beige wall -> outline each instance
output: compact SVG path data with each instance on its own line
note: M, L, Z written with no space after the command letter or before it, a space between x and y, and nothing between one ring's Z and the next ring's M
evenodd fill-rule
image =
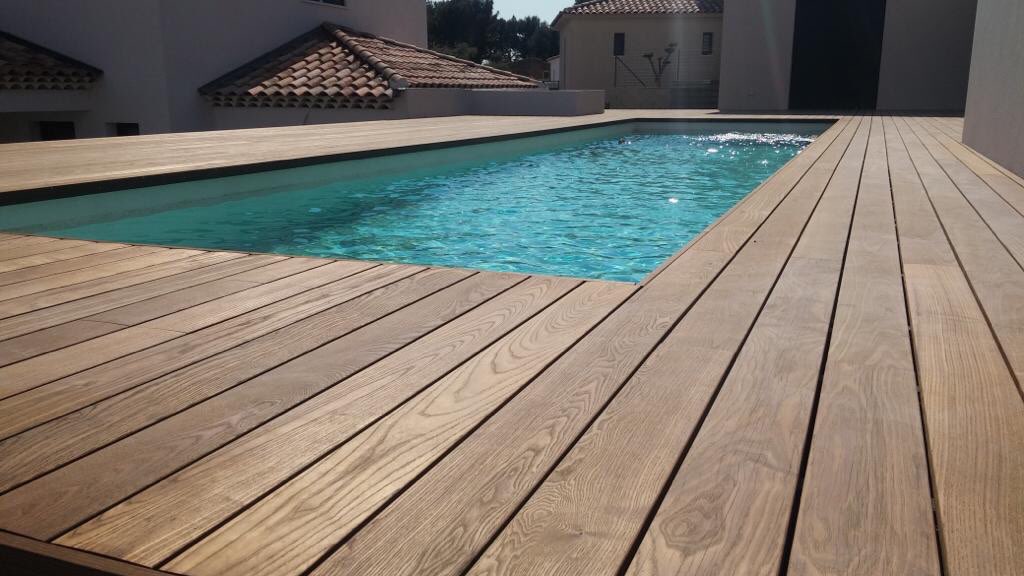
M886 16L877 105L878 110L909 110L962 111L965 105L971 56L971 49L977 0L887 0Z
M970 146L1018 174L1024 177L1024 3L1020 0L979 0L965 123L964 142Z
M966 93L975 0L887 0L878 100L880 110L962 110ZM788 110L796 5L796 0L728 0L725 5L725 15L719 107L726 111Z
M788 110L796 0L728 0L725 4L719 108L728 111L761 110Z
M105 75L91 90L95 107L77 122L78 136L104 136L112 122L139 122L144 133L208 129L213 121L211 108L198 96L197 88L326 21L420 45L426 44L426 10L424 0L349 0L349 7L330 6L302 0L83 0L1 0L0 5L0 29L101 68Z
M494 90L434 89L408 89L395 100L392 110L383 111L348 109L258 108L212 108L214 128L222 130L261 127L288 126L389 119L453 116L458 115L517 115L572 116L604 113L604 92L598 91Z
M669 103L668 89L649 94L640 89L616 90L616 70L613 53L614 33L625 33L625 60L645 82L649 83L650 67L640 56L648 51L661 56L669 43L678 43L677 53L672 57L679 66L677 75L675 66L665 73L665 77L690 82L718 79L722 44L722 19L720 14L682 17L646 16L563 16L558 25L561 36L561 87L572 90L605 90L610 96L609 104L615 107L667 107ZM709 55L701 55L702 34L709 31L714 34L713 53ZM620 77L625 77L629 73L619 68Z

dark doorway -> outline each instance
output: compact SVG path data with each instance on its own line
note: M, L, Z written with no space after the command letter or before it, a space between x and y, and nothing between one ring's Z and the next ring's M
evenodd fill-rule
M886 0L797 0L790 97L790 108L806 110L870 110L876 108L885 13Z

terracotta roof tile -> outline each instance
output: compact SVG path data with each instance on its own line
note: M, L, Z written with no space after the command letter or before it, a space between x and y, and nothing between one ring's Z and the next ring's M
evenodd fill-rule
M639 15L646 14L665 15L688 14L707 14L722 13L725 0L594 0L566 8L556 17L555 22L566 15Z
M539 83L530 79L407 44L353 31L331 24L325 24L199 89L214 105L229 106L387 109L399 91L408 88L539 88Z
M80 90L88 88L103 72L98 69L15 36L0 32L0 89L19 90Z

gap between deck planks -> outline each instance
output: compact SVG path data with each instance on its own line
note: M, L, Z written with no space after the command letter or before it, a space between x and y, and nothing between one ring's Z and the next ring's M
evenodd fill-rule
M0 361L26 390L0 401L0 412L18 418L38 400L50 416L29 416L0 437L0 527L188 574L499 573L792 573L1017 574L1024 564L1012 536L1021 533L1024 407L1018 387L1022 357L1019 182L960 143L950 122L919 118L845 118L637 289L568 280L543 303L464 342L516 293L550 280L453 271L357 272L352 287L377 273L390 280L340 298L346 278L312 282L291 292L235 282L246 255L136 282L137 275L173 262L106 274L105 253L92 243L0 235L0 301L28 303L36 293L55 302L0 319ZM157 340L132 342L145 325Z

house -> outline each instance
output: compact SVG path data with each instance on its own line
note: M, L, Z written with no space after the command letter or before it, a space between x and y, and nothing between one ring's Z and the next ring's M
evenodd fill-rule
M966 103L977 0L771 0L725 0L719 109L727 111L821 110L861 110L963 112Z
M0 4L0 77L30 80L0 83L0 142L76 137L91 137L466 114L576 114L600 112L604 101L599 93L554 93L534 80L428 51L425 0L132 0L8 0Z
M564 90L600 89L605 91L607 106L614 108L715 108L717 103L723 22L723 0L594 0L566 8L556 18L552 25L560 32L561 44L559 74L560 85Z

